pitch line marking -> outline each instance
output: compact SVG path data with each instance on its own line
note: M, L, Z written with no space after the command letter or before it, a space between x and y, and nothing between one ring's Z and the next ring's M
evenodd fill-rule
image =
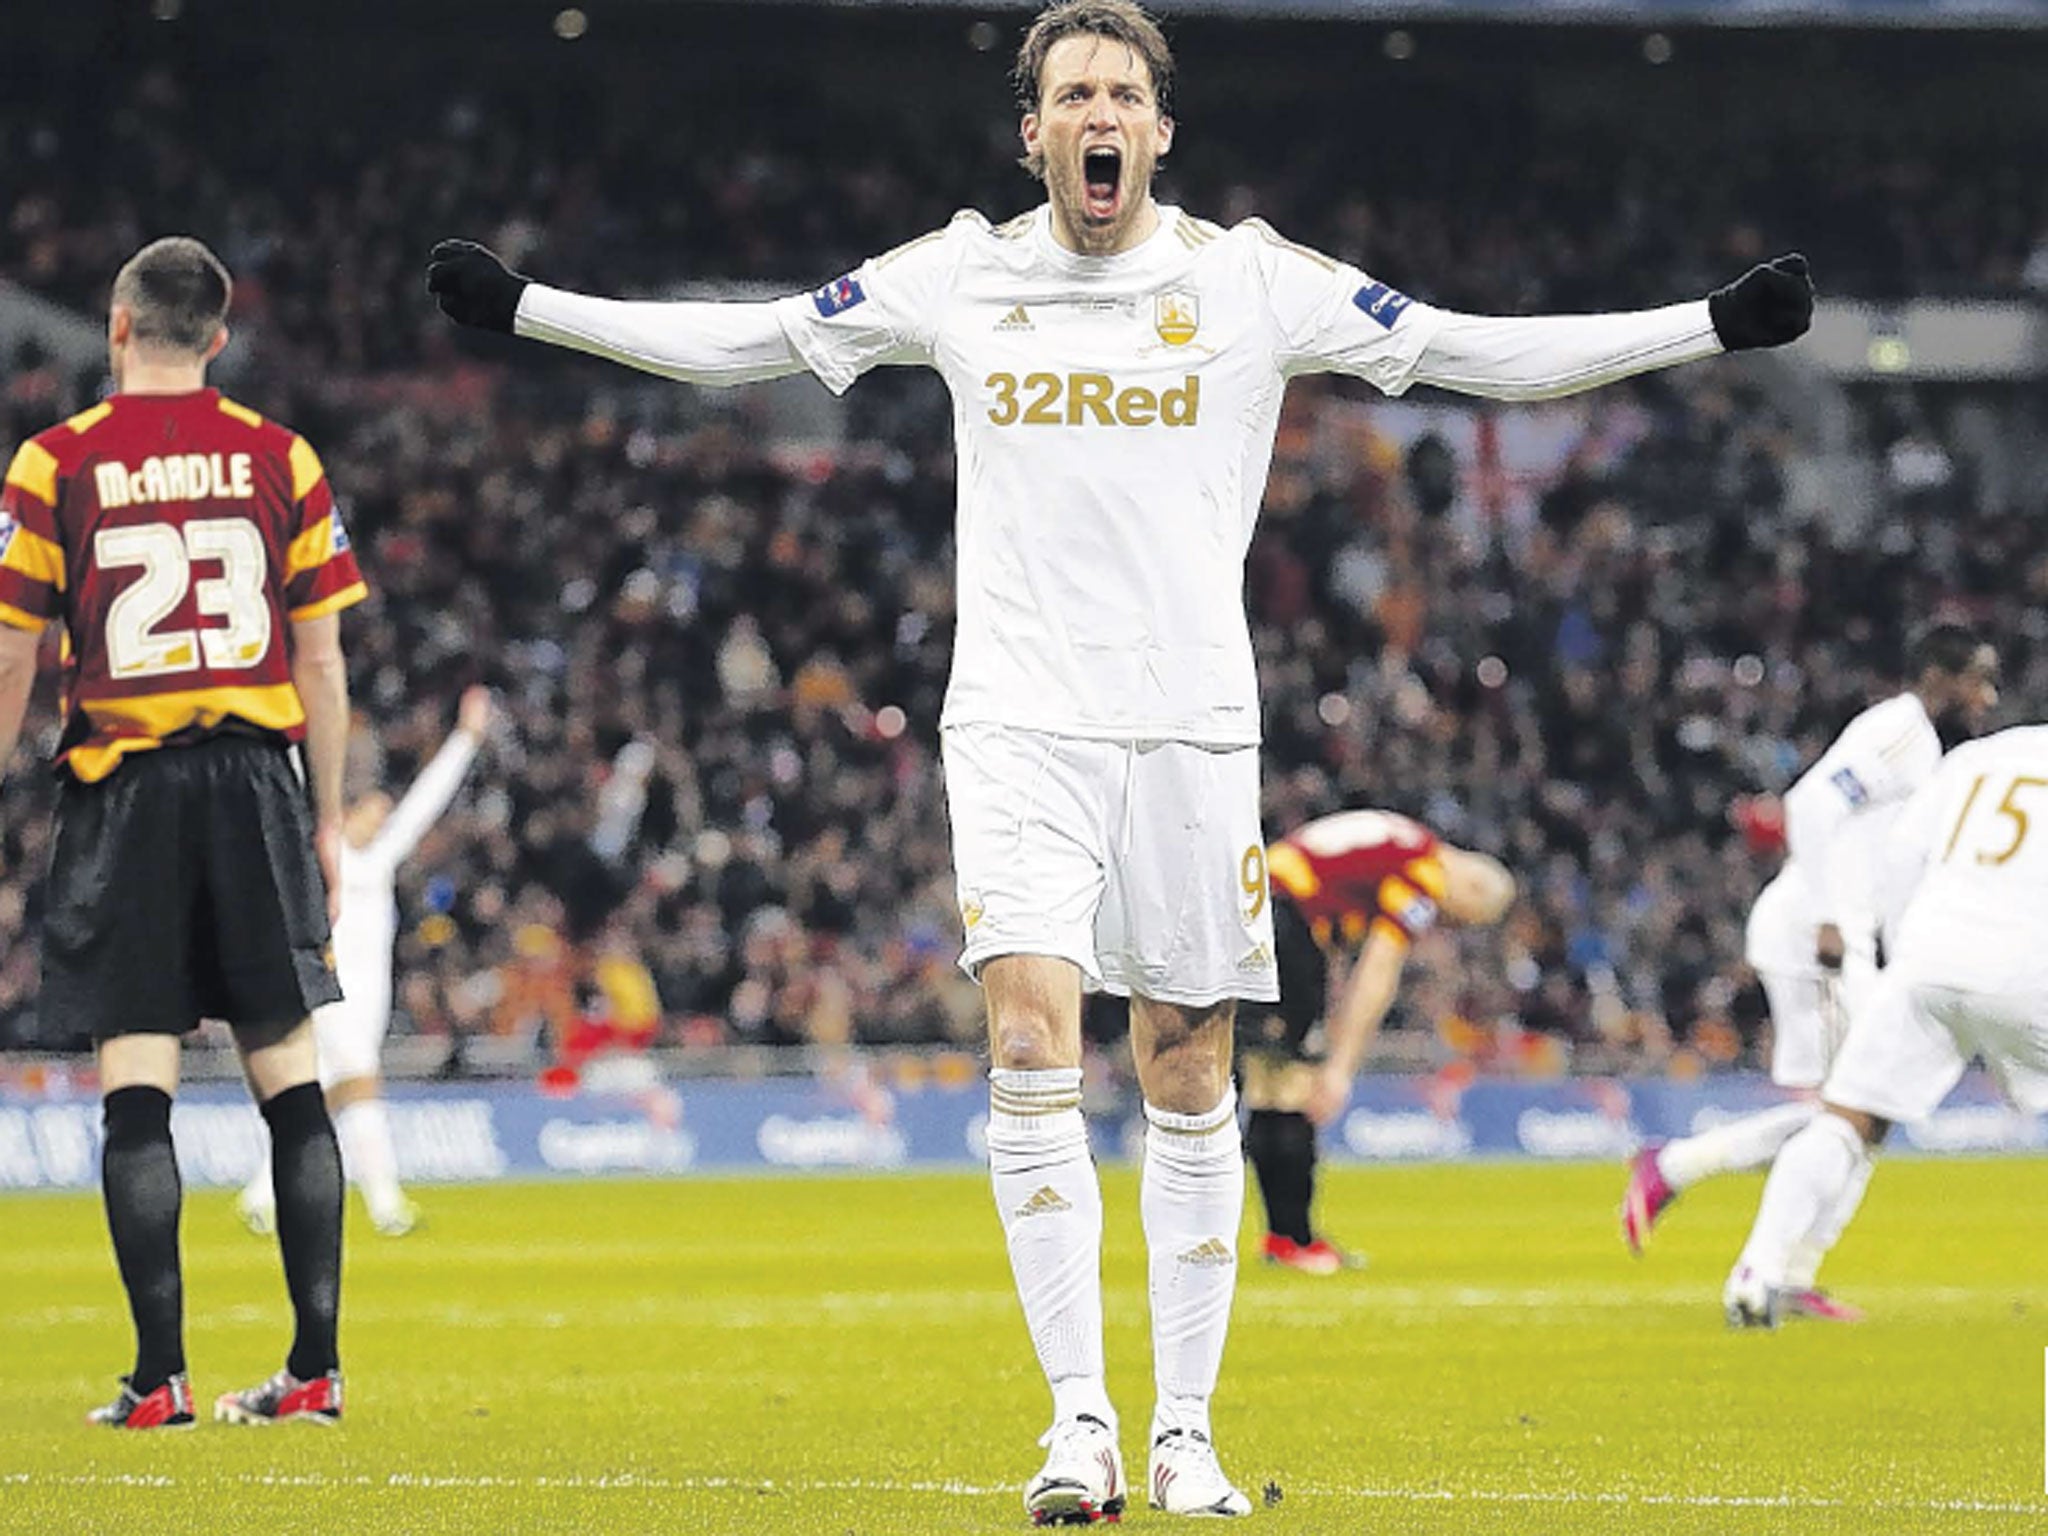
M669 1321L722 1330L836 1326L852 1318L910 1315L924 1322L941 1306L956 1315L1011 1310L1015 1291L988 1289L945 1292L836 1292L766 1303L756 1300L729 1302L693 1294L644 1297L593 1315L557 1309L373 1302L350 1307L350 1320L377 1324L427 1322L437 1327L492 1330L509 1327L597 1329ZM1290 1289L1240 1290L1234 1308L1237 1317L1280 1327L1319 1327L1336 1314L1570 1313L1661 1308L1715 1311L1711 1286L1704 1283L1643 1288L1592 1286L1582 1288L1379 1285L1368 1283L1306 1301ZM2001 1306L2017 1301L2048 1306L2048 1288L2026 1286L1873 1286L1857 1288L1857 1297L1898 1310ZM106 1323L126 1316L118 1307L72 1305L0 1311L0 1322L28 1329ZM273 1325L285 1314L282 1302L270 1307L242 1304L216 1309L199 1318L202 1325Z
M793 1479L783 1480L712 1476L675 1478L632 1474L513 1477L499 1475L247 1473L223 1477L183 1478L166 1474L0 1472L0 1486L89 1488L216 1489L225 1483L258 1488L318 1489L593 1491L688 1493L737 1491L763 1494L893 1493L958 1497L1008 1497L1018 1492L1012 1485L983 1485L960 1480ZM2048 1503L1965 1499L1861 1500L1790 1494L1766 1495L1666 1494L1614 1491L1447 1490L1302 1484L1294 1491L1310 1497L1398 1503L1786 1510L1840 1510L1885 1512L2048 1515Z

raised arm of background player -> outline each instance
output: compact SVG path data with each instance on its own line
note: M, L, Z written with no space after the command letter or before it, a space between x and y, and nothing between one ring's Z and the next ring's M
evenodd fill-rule
M415 779L362 853L390 874L406 859L453 798L485 738L494 715L490 689L476 685L464 691L459 702L456 729Z
M1609 314L1525 317L1477 316L1405 304L1432 325L1411 381L1503 400L1543 399L1573 393L1645 371L1732 351L1785 344L1803 334L1810 324L1814 292L1805 257L1793 253L1760 265L1703 299L1650 310ZM638 302L596 298L547 287L509 269L487 248L466 240L443 240L430 253L427 285L445 313L459 324L540 340L697 385L727 386L793 375L808 367L784 329L779 309L786 302ZM858 324L887 327L897 309L908 332L927 309L930 295L913 291L890 296L893 277L876 278L874 261L848 281L873 304ZM912 346L894 361L922 361ZM821 293L820 315L834 312Z

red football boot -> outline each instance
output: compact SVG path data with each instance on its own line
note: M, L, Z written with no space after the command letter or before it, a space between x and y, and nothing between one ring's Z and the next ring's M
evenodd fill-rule
M1343 1266L1341 1257L1331 1245L1318 1241L1303 1245L1281 1234L1268 1233L1262 1245L1262 1256L1266 1262L1314 1275L1336 1274Z
M179 1372L149 1394L136 1394L126 1377L122 1377L122 1390L113 1402L90 1411L86 1416L89 1423L122 1429L189 1428L195 1424L192 1393L187 1375Z
M303 1382L283 1369L263 1383L242 1391L223 1394L215 1402L214 1413L215 1421L242 1424L263 1424L298 1421L332 1426L340 1422L343 1396L342 1378L338 1369Z

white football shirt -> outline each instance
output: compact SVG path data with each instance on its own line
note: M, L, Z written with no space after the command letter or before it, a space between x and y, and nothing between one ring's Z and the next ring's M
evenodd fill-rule
M1892 934L1895 963L1915 978L1987 993L2032 992L2048 988L2048 947L2041 943L2042 914L2048 911L2048 726L2032 725L2009 729L1957 747L1903 809L1894 828L1878 884L1888 907L1904 906Z
M1814 930L1824 922L1838 925L1852 949L1870 949L1879 922L1874 889L1883 843L1906 800L1932 776L1943 755L1939 735L1917 696L1907 691L1860 712L1784 796L1789 859L1758 902L1758 918L1781 913L1785 921L1752 921L1747 948L1749 961L1760 968L1802 975L1814 969Z
M376 836L360 849L344 841L340 858L341 911L332 932L336 973L343 991L342 1009L380 1029L390 1012L398 915L394 888L398 869L451 802L477 752L477 743L466 731L455 731L395 806Z
M1057 244L1045 205L997 228L970 212L811 294L779 300L775 310L792 348L835 393L878 364L931 365L952 392L957 450L958 634L942 725L991 722L1089 738L1250 745L1260 740L1256 676L1243 600L1244 564L1265 484L1286 380L1299 373L1342 370L1396 395L1408 386L1440 315L1351 267L1284 240L1256 219L1227 230L1162 205L1157 233L1125 254L1088 258Z

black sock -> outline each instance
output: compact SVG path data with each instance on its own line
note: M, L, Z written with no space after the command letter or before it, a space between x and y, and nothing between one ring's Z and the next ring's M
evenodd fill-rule
M344 1182L338 1142L318 1083L305 1083L280 1092L260 1107L271 1133L278 1236L288 1288L295 1313L296 1331L285 1369L303 1381L336 1369Z
M1264 1200L1270 1232L1302 1244L1312 1241L1309 1217L1317 1152L1314 1126L1304 1114L1261 1109L1250 1112L1245 1142Z
M182 1335L182 1286L179 1249L179 1228L182 1188L170 1132L171 1096L153 1085L115 1089L104 1097L103 1195L117 1263L128 1296L137 1338L137 1357L129 1382L135 1393L146 1395L186 1368Z

